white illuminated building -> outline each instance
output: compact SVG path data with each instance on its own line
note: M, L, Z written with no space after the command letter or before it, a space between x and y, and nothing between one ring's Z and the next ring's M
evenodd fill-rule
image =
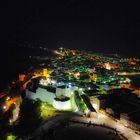
M64 101L60 101L54 100L53 103L54 108L61 110L67 110L71 109L71 104L70 100Z
M78 89L78 87L70 85L72 84L70 83L66 84L68 85L62 85L57 87L56 90L56 97L64 96L68 97L72 97L71 96L74 92L74 91Z
M43 87L39 87L35 90L37 91L31 91L28 89L26 89L26 97L30 99L35 100L39 99L44 102L48 102L48 103L53 105L54 107L55 108L59 110L68 110L72 108L72 106L76 106L74 99L74 95L73 97L74 92L77 88L78 87L63 85L56 87L54 85L55 92L51 92L46 89L45 86ZM60 100L55 100L55 98L62 99L60 98L64 98L67 97L69 98L69 100L64 101ZM44 83L44 82L42 79L43 85ZM70 100L71 97L72 100Z
M97 111L101 109L101 107L103 107L105 103L104 100L98 98L98 96L94 96L90 97L90 102L95 110Z
M57 98L62 97L70 97L68 98L72 97L72 96L74 92L75 89L76 91L77 87L67 86L66 86L63 88L60 87L56 88L56 96ZM75 105L74 101L73 103L70 101L70 99L66 101L62 101L56 100L54 98L53 105L56 109L64 110L68 110L72 108L72 103L73 105L74 103L74 107Z
M69 88L63 88L65 89L61 88L56 88L56 95L57 97L64 96L70 97L71 95L71 89Z
M54 95L56 94L48 91L44 88L39 87L36 91L37 92L28 91L30 90L26 89L26 97L30 99L35 100L39 99L44 102L49 102L47 103L53 104L53 101L56 96Z

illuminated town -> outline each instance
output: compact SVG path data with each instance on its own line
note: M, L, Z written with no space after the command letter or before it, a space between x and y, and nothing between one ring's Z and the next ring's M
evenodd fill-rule
M29 68L25 71L19 74L19 78L9 83L8 87L1 91L0 96L0 102L1 106L0 111L0 136L2 139L13 140L19 139L38 140L44 139L51 140L55 137L53 133L58 134L57 130L71 127L74 125L92 127L100 129L106 129L106 132L101 132L106 139L121 140L140 140L140 88L134 85L133 77L140 75L140 59L134 58L124 57L117 54L101 54L88 51L64 48L61 47L55 50L49 50L50 56L34 56L30 55L28 59L34 63L36 61L36 66ZM46 52L46 48L40 47L39 49Z

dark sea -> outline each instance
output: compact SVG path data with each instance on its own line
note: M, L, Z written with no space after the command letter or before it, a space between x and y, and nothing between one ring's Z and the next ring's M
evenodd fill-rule
M10 47L5 47L1 48L0 55L0 66L1 64L0 71L1 75L0 80L0 90L4 89L8 84L10 82L14 80L17 80L18 78L19 73L21 73L25 72L30 68L36 65L39 62L36 62L36 60L29 59L29 56L42 56L46 55L47 56L49 55L48 52L45 52L45 53L41 51L37 48L21 47L17 46L13 47L14 46Z
M10 81L18 78L18 73L24 71L25 67L26 69L27 63L25 65L25 57L22 56L26 54L26 53L18 48L16 47L7 47L9 48L4 47L2 49L1 47L0 56L0 66L1 64L0 71L1 75L0 82L0 89L2 89L7 86L7 85Z
M140 88L140 75L134 75L132 76L128 76L132 81L132 85L137 88Z

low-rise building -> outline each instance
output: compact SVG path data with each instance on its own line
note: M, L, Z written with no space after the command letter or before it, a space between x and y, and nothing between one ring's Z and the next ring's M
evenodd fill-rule
M106 104L105 103L104 97L103 99L100 95L100 97L98 96L91 96L90 99L90 101L94 109L97 111L103 108L105 108Z

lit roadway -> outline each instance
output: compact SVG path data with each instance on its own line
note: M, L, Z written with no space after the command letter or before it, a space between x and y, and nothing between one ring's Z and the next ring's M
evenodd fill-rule
M79 122L89 123L90 120L91 122L91 123L99 125L104 125L109 127L112 128L116 129L119 133L129 140L140 140L140 135L136 134L134 130L131 129L126 127L122 124L118 121L120 120L117 121L105 115L100 113L94 114L93 114L91 118L83 117L80 116L76 113L69 112L67 113L62 113L61 115L54 118L48 121L47 121L44 123L32 134L31 139L35 139L33 138L40 139L43 135L43 133L48 131L51 128L55 128L60 122L64 120L72 118L71 119L71 120ZM43 131L45 132L42 132Z
M103 114L99 113L98 114L94 114L91 118L83 117L76 117L71 120L73 120L87 123L87 122L91 121L91 123L101 125L105 124L104 125L115 129L121 134L129 140L140 140L140 135L136 134L134 130L131 129L126 127L122 124L118 121L120 120L117 121Z
M140 75L140 72L119 72L116 74L121 75L129 75L127 76L132 75Z
M33 133L31 137L34 139L34 138L39 139L43 136L42 129L45 133L46 132L51 128L55 128L56 125L60 123L60 122L64 120L69 119L79 122L89 123L90 120L91 122L91 123L99 125L103 125L104 123L104 125L109 127L112 128L116 129L117 131L129 140L140 140L140 135L136 134L134 130L131 129L126 127L120 123L120 122L113 119L105 115L100 113L94 114L91 118L83 117L78 116L78 114L70 112L66 113L63 114L63 112L61 115L54 118L48 121L43 124Z
M54 128L61 123L61 122L71 118L75 116L80 116L81 114L80 113L70 112L65 112L61 114L60 115L53 118L47 121L46 121L42 124L41 125L41 126L34 131L32 135L31 133L31 136L27 139L35 140L33 139L40 140L44 134L45 131L47 133L49 129Z

